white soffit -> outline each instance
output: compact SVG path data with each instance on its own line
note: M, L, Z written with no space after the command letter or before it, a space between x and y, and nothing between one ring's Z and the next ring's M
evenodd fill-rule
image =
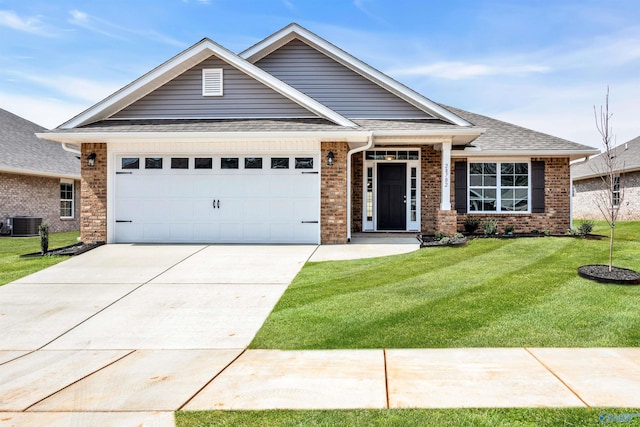
M239 56L254 63L291 41L297 38L322 52L339 63L382 87L420 109L459 126L472 126L470 123L416 92L353 56L295 23L293 23L275 33L243 52Z
M78 115L70 120L59 126L59 129L69 129L107 118L166 83L209 57L214 55L317 115L344 127L357 127L357 125L346 118L259 68L209 39L203 40L179 54Z

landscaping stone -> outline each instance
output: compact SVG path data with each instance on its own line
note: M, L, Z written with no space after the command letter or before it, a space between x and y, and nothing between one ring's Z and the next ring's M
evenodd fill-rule
M614 266L610 272L608 265L586 265L578 268L578 272L579 276L587 279L596 281L600 283L631 285L636 285L640 284L640 273L629 269L616 267Z

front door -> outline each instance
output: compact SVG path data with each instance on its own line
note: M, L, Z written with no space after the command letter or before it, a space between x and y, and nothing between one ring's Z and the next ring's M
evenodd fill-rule
M406 163L378 163L377 168L377 230L406 230Z

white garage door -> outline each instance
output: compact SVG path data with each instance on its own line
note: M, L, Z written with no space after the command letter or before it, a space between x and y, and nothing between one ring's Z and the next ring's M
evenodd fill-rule
M212 243L319 243L319 168L317 156L309 155L295 156L190 156L125 155L117 157L115 184L115 241L121 243L189 243L193 242Z

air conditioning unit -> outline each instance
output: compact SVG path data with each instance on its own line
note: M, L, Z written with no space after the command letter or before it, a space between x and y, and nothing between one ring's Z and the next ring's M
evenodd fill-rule
M12 229L12 236L18 237L33 236L38 235L38 229L42 222L42 217L21 216L11 217Z

